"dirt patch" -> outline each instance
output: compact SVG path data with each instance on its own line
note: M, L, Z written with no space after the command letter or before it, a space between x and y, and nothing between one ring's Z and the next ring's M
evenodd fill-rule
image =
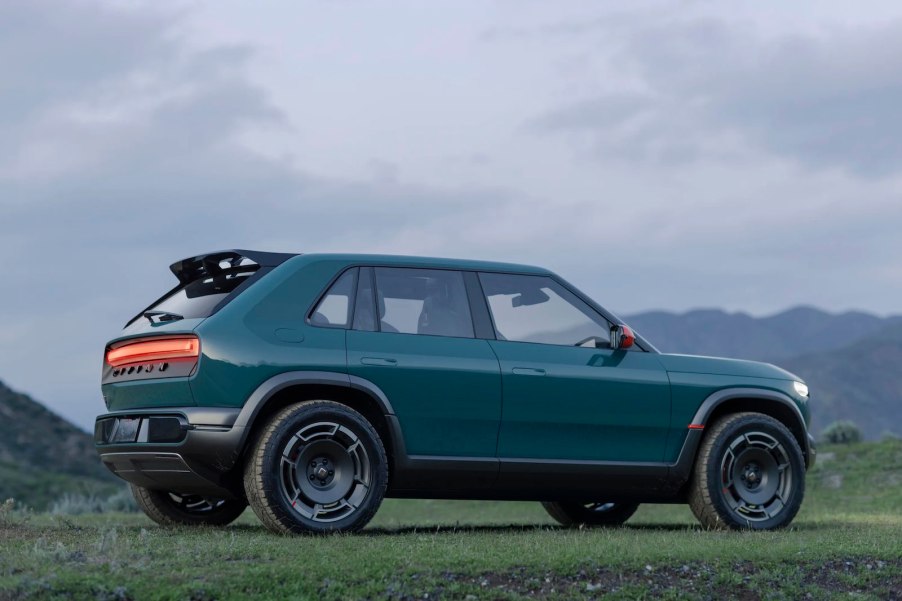
M681 598L758 600L773 597L778 591L791 598L819 598L826 594L871 594L883 599L902 600L902 559L889 561L863 558L812 563L783 564L761 567L749 562L729 564L690 563L672 566L647 566L637 569L615 569L604 567L584 569L571 574L563 574L519 568L501 573L484 573L480 575L442 574L443 583L426 592L414 593L415 581L429 578L415 577L400 585L389 586L385 596L394 599L503 599L520 597L540 599L565 598L570 599L631 598L636 597L653 599L676 594Z

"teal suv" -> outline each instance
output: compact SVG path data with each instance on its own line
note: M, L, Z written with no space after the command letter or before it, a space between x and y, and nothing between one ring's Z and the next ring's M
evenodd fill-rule
M129 483L140 507L159 524L227 524L249 505L267 527L281 533L358 531L371 519L384 497L518 500L540 501L553 518L566 525L615 525L624 523L642 503L688 503L704 528L774 529L789 524L799 510L815 451L809 431L808 387L794 375L772 365L739 360L663 354L619 319L552 272L540 268L491 262L369 255L321 254L298 255L232 250L191 257L170 266L178 285L133 318L105 349L101 388L108 412L96 419L95 442L101 459L110 470Z

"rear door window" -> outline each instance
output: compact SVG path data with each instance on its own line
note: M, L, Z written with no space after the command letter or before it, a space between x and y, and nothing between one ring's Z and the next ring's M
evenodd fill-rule
M409 268L375 268L376 299L379 328L382 332L473 338L474 332L463 275L459 271Z

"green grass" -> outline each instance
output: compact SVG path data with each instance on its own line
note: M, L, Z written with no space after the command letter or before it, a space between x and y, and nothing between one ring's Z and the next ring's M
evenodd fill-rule
M251 596L276 599L441 598L459 599L572 598L731 598L752 599L891 598L902 594L902 441L824 449L820 463L809 475L807 500L791 529L768 533L707 532L700 530L685 506L644 506L625 528L605 530L566 530L555 527L537 503L508 503L387 500L369 529L363 535L289 538L272 535L261 528L250 511L230 528L163 530L139 515L117 514L70 517L0 513L0 598L175 599L241 599Z

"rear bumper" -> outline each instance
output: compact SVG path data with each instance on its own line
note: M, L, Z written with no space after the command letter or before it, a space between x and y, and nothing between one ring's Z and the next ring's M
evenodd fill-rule
M104 465L122 479L145 488L226 498L234 498L243 496L239 466L239 460L244 439L244 428L234 425L240 409L187 407L166 409L122 411L99 416L95 423L95 446Z

